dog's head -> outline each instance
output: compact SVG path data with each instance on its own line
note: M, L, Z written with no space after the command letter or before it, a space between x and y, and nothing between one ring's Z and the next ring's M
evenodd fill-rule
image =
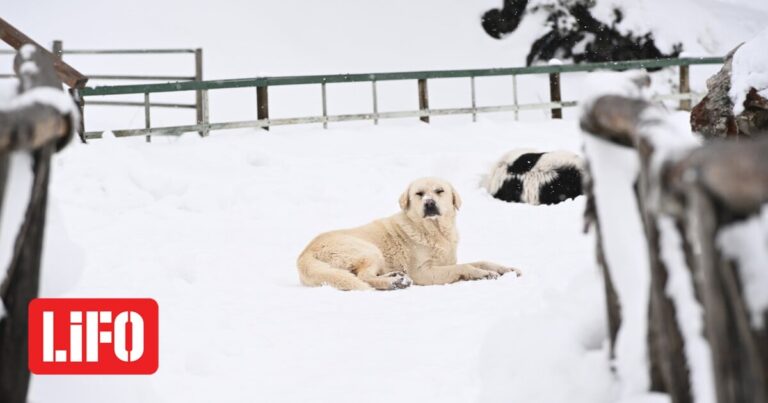
M445 217L454 217L461 204L461 199L451 184L446 181L436 178L422 178L412 182L401 196L399 201L401 209L410 217L417 220L426 219L436 220Z

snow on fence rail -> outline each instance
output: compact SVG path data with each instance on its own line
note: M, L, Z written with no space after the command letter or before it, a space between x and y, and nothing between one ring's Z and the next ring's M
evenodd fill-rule
M611 348L624 399L651 390L669 393L672 403L707 403L768 402L768 206L768 140L701 143L691 132L679 132L661 109L645 101L607 95L589 104L581 120L589 173L585 189L588 199L586 216L597 232L597 259L604 276Z
M61 72L54 56L38 45L28 42L20 47L13 66L20 79L19 94L14 94L8 99L0 99L0 193L0 206L3 218L0 229L0 313L0 402L19 403L25 402L30 376L27 363L28 337L27 306L37 296L47 208L47 190L50 173L52 154L67 144L78 126L77 106L69 94L62 89Z
M111 130L116 137L144 135L149 143L152 134L178 135L187 132L199 132L203 137L213 130L244 128L263 128L267 130L272 126L311 123L322 123L327 128L328 122L371 120L376 124L381 119L417 117L428 124L430 116L471 114L475 120L477 113L502 112L508 111L515 112L527 109L552 109L552 118L561 118L561 108L575 106L577 101L561 101L560 76L563 73L674 67L680 67L680 93L658 96L656 100L672 99L679 100L681 109L690 109L691 99L697 95L690 92L688 71L690 65L723 64L723 57L689 58L645 60L565 65L554 65L507 68L401 72L270 77L131 85L86 87L78 91L85 104L95 104L90 97L129 94L144 94L144 103L139 103L145 108L145 127L141 129ZM269 119L268 88L275 86L300 85L320 84L323 115L291 118ZM209 119L208 90L255 87L257 102L257 120L211 123ZM195 91L198 102L197 122L193 125L151 127L151 93ZM327 115L326 88L331 83L371 82L372 108L371 113L337 115ZM419 109L410 111L378 112L377 81L416 80L418 84ZM429 109L428 79L469 78L471 89L471 106L462 108ZM512 76L514 101L513 105L477 106L475 95L475 77ZM550 80L550 103L518 104L516 76L548 73ZM85 133L85 139L101 138L103 131Z

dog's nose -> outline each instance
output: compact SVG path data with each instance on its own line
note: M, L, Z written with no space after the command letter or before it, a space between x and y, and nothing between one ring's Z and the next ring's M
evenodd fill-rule
M436 206L436 202L432 199L428 199L424 201L424 206L427 207L434 207Z

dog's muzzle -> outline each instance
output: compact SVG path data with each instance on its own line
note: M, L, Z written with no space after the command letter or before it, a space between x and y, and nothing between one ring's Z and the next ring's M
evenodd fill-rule
M424 201L424 217L426 217L439 216L440 214L439 210L435 201L430 199Z

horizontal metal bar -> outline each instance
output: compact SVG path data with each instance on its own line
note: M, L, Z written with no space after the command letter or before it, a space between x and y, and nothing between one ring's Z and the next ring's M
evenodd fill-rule
M166 54L189 53L194 53L196 49L64 49L63 54Z
M143 107L145 103L141 102L119 101L88 101L84 104L87 106L130 106ZM151 107L178 108L188 108L193 109L197 108L195 104L187 104L165 103L153 103L149 103Z
M148 80L155 81L153 80L164 81L184 81L193 80L196 78L193 76L154 76L132 75L86 75L90 79L113 80Z
M702 93L689 92L691 93L677 93L660 95L656 95L652 97L652 101L669 100L689 100L703 97L706 94Z
M364 120L401 118L448 115L469 114L473 113L473 108L452 108L408 111L380 112L376 115L372 113L340 115L319 116L231 122L165 127L146 129L113 130L115 137L124 137L145 135L149 133L153 135L176 135L188 132L195 132L206 129L211 130L218 130L287 125L329 122L355 121ZM571 107L578 105L576 101L567 101L558 103L546 103L477 107L476 113L500 112L530 109L545 109ZM103 132L97 131L84 133L87 140L101 138Z
M2 73L4 74L0 74L0 78L13 78L17 77L16 74L10 74Z
M104 49L99 50L97 49L64 49L62 53L67 54L172 54L191 53L195 53L195 49L124 49L120 50ZM0 54L14 54L17 52L12 49L1 49Z
M586 72L598 70L620 70L667 67L685 65L720 64L724 61L722 57L704 57L696 58L660 59L563 65L546 65L527 67L462 70L428 71L357 74L318 75L302 76L262 77L239 79L181 82L156 84L86 87L81 90L81 96L87 96L126 94L184 91L207 89L216 89L311 84L360 82L423 79L473 77L536 74L579 72Z

